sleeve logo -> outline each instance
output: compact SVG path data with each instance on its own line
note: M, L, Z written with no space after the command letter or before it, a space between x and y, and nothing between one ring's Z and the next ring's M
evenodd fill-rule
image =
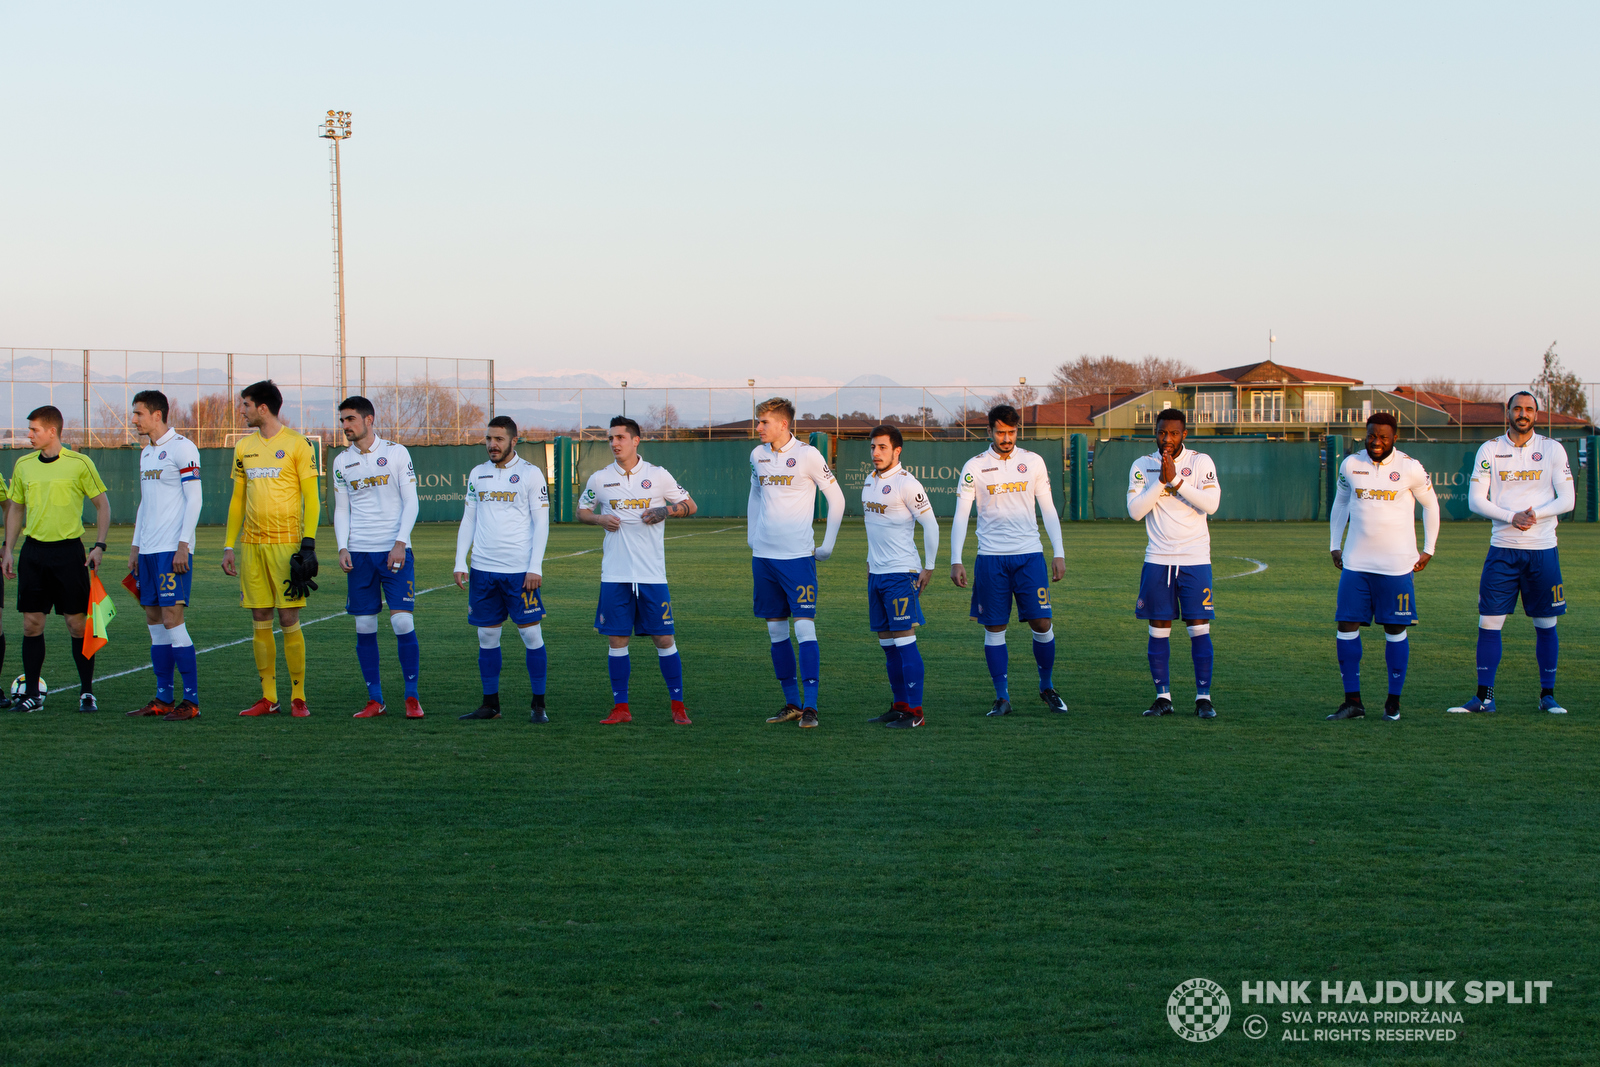
M1143 471L1135 470L1133 477L1135 481L1143 481L1145 477Z
M280 449L275 452L275 458L280 459L286 458L286 454L284 450Z
M1490 462L1486 459L1480 462L1480 468L1483 470L1488 471L1491 466Z
M973 484L974 478L970 472L965 474L963 479L965 483L969 484Z

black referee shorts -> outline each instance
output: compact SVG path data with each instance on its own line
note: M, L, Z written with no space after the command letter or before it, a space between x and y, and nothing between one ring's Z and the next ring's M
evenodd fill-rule
M19 611L25 613L47 613L53 609L57 615L85 614L88 609L90 589L85 550L81 540L39 541L30 538L24 541L16 566L17 574L16 604Z

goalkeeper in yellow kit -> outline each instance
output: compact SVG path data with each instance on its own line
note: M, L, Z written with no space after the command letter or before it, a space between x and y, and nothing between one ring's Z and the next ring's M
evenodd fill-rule
M284 634L284 654L291 682L291 715L304 718L310 715L305 698L305 642L298 619L308 591L317 589L314 537L319 518L318 478L310 444L303 435L285 426L278 417L283 397L277 386L269 380L252 384L240 392L239 414L256 432L236 444L232 471L233 485L222 563L224 573L241 578L241 603L253 612L253 653L262 684L262 698L239 714L247 717L279 713L276 673L277 652L273 634L274 608Z

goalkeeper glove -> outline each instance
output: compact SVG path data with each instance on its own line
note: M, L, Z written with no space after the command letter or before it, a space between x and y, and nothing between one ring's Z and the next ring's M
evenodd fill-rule
M302 539L300 549L289 558L289 578L285 580L286 594L289 599L304 599L308 592L318 590L318 585L314 580L319 570L315 554L315 538L307 537Z

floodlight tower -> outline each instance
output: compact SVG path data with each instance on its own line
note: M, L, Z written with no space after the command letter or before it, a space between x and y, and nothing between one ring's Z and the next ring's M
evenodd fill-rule
M331 154L331 189L334 245L335 249L335 287L337 318L336 329L340 398L349 395L346 365L346 325L343 242L342 231L342 198L340 160L340 142L352 134L351 112L329 110L319 130L320 137L330 140Z

